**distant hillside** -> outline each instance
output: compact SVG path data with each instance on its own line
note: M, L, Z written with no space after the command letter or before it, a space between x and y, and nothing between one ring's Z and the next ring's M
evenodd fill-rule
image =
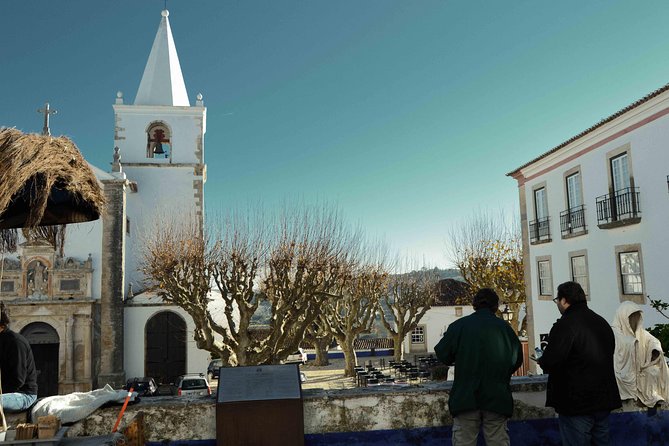
M460 274L459 270L451 268L452 269L443 269L435 268L429 271L433 272L437 276L437 280L449 279L453 279L462 281L463 279ZM421 273L426 270L417 270L402 274L403 275L413 275Z
M463 280L463 278L460 273L459 270L455 269L441 269L435 268L435 270L439 276L439 279L448 279Z

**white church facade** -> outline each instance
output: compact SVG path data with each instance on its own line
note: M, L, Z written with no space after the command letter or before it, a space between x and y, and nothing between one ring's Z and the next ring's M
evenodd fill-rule
M528 332L531 349L543 342L559 314L552 300L560 283L570 280L579 282L586 292L589 306L609 321L613 321L616 310L623 301L632 301L640 305L644 312L644 324L647 328L667 321L649 305L649 298L667 300L667 281L669 242L666 231L669 214L669 85L666 85L520 167L507 174L517 180L519 189L527 302Z
M90 390L108 383L120 387L128 377L152 376L164 382L171 382L180 374L206 371L209 353L196 348L193 339L194 323L184 310L165 303L155 295L143 292L145 284L138 268L141 262L144 230L160 231L160 216L176 215L194 219L201 228L204 223L204 186L206 179L206 165L204 159L204 139L206 131L206 109L199 93L194 105L190 104L170 27L167 11L163 11L158 29L134 103L126 103L122 93L117 93L113 109L114 147L112 168L109 173L92 166L103 190L107 202L100 220L67 226L62 254L49 244L39 240L22 243L17 252L4 254L0 298L9 306L12 317L12 329L25 335L36 353L40 395Z

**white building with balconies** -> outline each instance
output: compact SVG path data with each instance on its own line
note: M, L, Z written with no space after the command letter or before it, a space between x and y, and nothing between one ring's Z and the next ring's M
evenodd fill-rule
M620 303L627 300L635 302L643 308L646 327L665 321L649 304L649 298L668 300L669 240L667 233L669 218L669 83L509 173L518 182L520 202L527 301L528 333L531 350L543 341L559 314L552 300L560 283L571 280L580 283L586 291L589 307L611 322Z

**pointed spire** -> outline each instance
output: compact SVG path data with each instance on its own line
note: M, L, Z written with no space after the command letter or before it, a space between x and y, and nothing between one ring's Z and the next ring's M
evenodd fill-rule
M161 12L162 17L140 84L134 105L157 105L190 106L181 69L168 18L169 13L166 9Z

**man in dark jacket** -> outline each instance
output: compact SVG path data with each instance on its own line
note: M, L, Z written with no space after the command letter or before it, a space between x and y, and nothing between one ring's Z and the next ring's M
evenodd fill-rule
M558 286L555 301L562 316L553 326L549 334L548 343L538 362L544 371L548 373L547 396L546 406L554 407L559 416L559 425L563 445L609 445L608 417L611 410L621 407L621 402L616 381L613 363L615 344L615 338L611 327L606 320L588 308L585 293L577 282L566 282Z
M510 377L523 363L522 349L519 339L509 324L496 316L500 299L492 289L485 288L478 291L473 300L474 313L458 320L450 325L442 339L435 347L435 352L440 361L448 365L455 365L455 379L449 398L449 409L454 419L452 440L453 446L475 445L481 425L487 446L502 445L509 445L509 438L506 424L513 411L513 402L510 386Z
M37 393L36 370L32 350L27 340L21 335L10 330L9 327L10 319L4 303L0 303L0 383L2 390L1 402L3 409L8 412L18 412L28 409L36 401Z

